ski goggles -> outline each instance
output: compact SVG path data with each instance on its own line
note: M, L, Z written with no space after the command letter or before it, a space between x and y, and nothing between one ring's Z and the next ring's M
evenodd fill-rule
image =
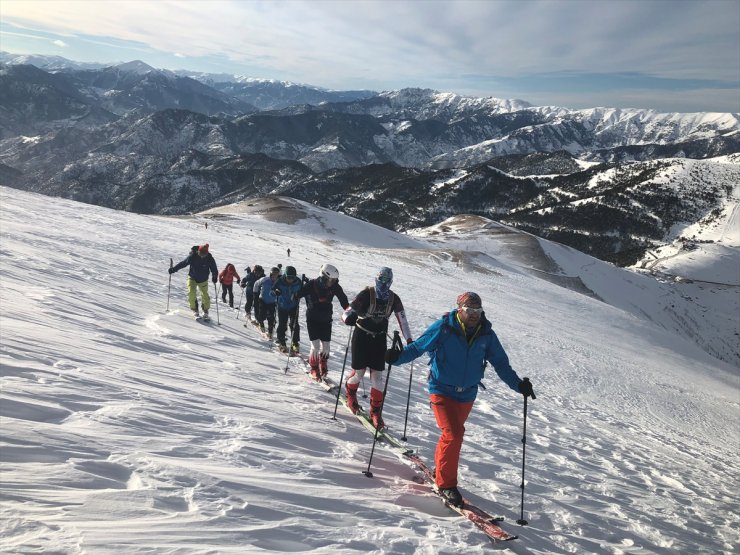
M390 284L392 281L392 277L383 275L385 276L380 276L375 279L380 283L385 284Z
M476 308L464 306L458 309L467 315L481 315L483 312L483 308L481 307Z

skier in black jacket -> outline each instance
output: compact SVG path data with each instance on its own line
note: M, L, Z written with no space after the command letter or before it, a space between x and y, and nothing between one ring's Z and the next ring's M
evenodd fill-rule
M305 282L297 297L306 299L306 324L311 346L309 357L312 378L318 381L327 374L332 330L333 300L335 295L344 310L349 306L348 298L339 284L339 273L336 267L330 264L323 264L320 269L320 276Z
M246 297L245 312L245 321L244 326L246 327L251 317L251 312L253 304L253 289L255 282L265 275L263 267L260 265L255 265L251 272L249 266L245 270L246 274L239 284L244 289L244 293Z

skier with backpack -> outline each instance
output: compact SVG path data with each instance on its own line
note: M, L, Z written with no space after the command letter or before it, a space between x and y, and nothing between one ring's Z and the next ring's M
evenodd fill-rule
M258 308L255 312L258 327L263 333L267 333L269 339L272 340L275 321L275 313L277 298L273 292L274 286L280 274L279 268L272 267L269 276L265 276L256 281L253 290ZM267 331L265 331L264 321L267 320Z
M371 387L370 398L370 414L373 425L378 429L384 428L384 424L381 413L384 399L383 395L384 385L383 381L385 356L387 348L388 321L391 314L395 314L402 334L408 344L412 339L401 298L390 289L393 279L392 268L382 267L375 277L375 285L367 287L359 293L344 312L342 318L345 324L356 327L352 338L352 370L346 382L345 392L349 408L355 414L360 408L357 398L357 389L368 368L370 372Z
M278 317L277 336L276 344L282 352L288 352L288 347L286 344L286 331L289 327L291 331L290 351L294 353L299 352L300 330L300 325L297 320L299 301L297 296L303 285L297 274L295 267L291 266L287 266L283 274L274 285L273 291L277 297L277 313Z
M304 278L304 284L297 298L306 298L306 324L311 346L309 357L309 364L312 378L317 381L328 374L328 361L332 329L333 300L336 296L342 308L346 309L349 305L348 299L339 283L339 273L337 268L330 264L323 264L320 269L320 274L317 278L309 280Z
M198 247L194 253L192 248L188 257L176 265L168 269L168 273L172 274L189 265L189 271L187 281L189 305L196 319L200 317L197 301L197 290L200 290L201 298L201 305L203 312L203 318L207 320L209 319L208 311L210 307L210 297L208 291L208 283L209 271L212 276L212 282L215 284L217 280L218 269L214 258L209 251L209 245L205 244Z
M227 292L229 297L229 305L232 309L234 306L233 302L234 298L233 291L233 281L236 277L238 283L241 279L232 263L228 263L224 269L219 274L219 282L221 283L222 291L222 300L225 304Z
M531 382L526 379L522 380L512 368L507 355L484 313L480 296L473 292L465 292L458 296L456 301L457 307L432 324L418 339L404 348L393 348L387 351L385 360L390 364L402 364L415 359L425 353L430 353L430 369L428 384L431 405L441 434L435 450L436 486L442 496L453 505L462 506L463 500L457 487L459 458L465 429L464 425L470 413L484 374L486 364L490 363L498 376L509 388L525 396L535 398Z

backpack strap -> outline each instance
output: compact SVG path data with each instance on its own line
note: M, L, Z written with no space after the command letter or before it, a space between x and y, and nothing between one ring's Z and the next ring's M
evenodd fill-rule
M368 291L370 298L370 304L366 312L366 314L374 315L376 307L377 302L376 292L375 288L371 286L367 286L365 289ZM388 301L385 308L384 316L387 320L392 313L394 300L395 300L395 293L389 290L389 296Z
M370 299L370 303L368 309L366 310L366 314L372 314L375 312L376 300L376 295L375 290L372 286L368 286L365 288L368 292Z

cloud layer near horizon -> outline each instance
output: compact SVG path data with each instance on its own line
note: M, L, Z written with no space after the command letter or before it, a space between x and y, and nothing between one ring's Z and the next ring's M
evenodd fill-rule
M622 91L643 96L651 90L664 97L701 90L731 99L740 82L740 7L736 0L689 1L667 0L585 2L577 0L527 0L521 1L429 0L409 2L371 1L335 2L319 0L270 2L226 0L161 0L154 2L108 0L96 3L94 11L86 1L3 0L4 43L13 42L6 25L35 32L54 33L54 39L71 45L73 38L115 42L179 59L179 67L207 71L206 60L221 61L222 71L293 80L341 89L356 88L390 89L408 86L425 86L469 94L529 97L547 94L560 99L597 96L587 94L589 88L600 89L601 99ZM584 76L595 76L584 91Z

